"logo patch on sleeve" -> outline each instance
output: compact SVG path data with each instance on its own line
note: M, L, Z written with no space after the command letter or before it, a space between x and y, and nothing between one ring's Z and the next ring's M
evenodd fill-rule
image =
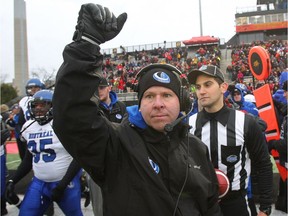
M157 175L160 171L160 169L158 165L148 157L149 162L151 166Z

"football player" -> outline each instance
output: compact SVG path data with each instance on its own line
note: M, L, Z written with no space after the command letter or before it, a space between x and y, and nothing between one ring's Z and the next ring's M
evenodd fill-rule
M22 138L27 142L27 150L24 158L13 177L7 182L6 196L8 203L11 197L15 197L14 186L16 184L33 169L34 175L32 181L27 189L23 200L21 204L19 215L43 215L46 210L55 200L65 215L72 215L79 216L83 215L81 209L81 188L80 181L81 169L78 165L67 152L60 142L52 127L52 102L53 92L49 90L42 90L34 94L32 99L28 104L28 109L32 118L26 122L23 126L21 133ZM69 185L65 184L70 181Z

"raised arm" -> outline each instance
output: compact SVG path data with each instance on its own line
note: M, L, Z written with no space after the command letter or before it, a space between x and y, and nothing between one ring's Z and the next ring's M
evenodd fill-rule
M102 76L102 64L103 58L101 54L99 45L115 37L121 30L127 18L126 12L116 18L108 9L91 3L82 5L79 14L75 32L73 38L74 41L66 46L63 52L64 61L57 74L55 89L53 100L53 125L55 132L66 149L92 177L103 174L103 167L106 145L109 139L108 132L108 128L105 123L105 119L100 118L98 106L99 102L97 92L99 81L99 77Z

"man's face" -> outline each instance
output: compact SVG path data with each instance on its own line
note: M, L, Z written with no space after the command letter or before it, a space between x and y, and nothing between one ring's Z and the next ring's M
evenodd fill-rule
M223 100L223 96L226 91L228 86L225 82L219 85L213 77L205 75L200 75L197 77L196 84L196 92L198 100L198 101L203 108L208 112L215 112L221 109L224 103Z
M179 115L180 111L180 105L179 100L176 94L170 89L164 87L158 86L154 86L149 88L144 92L141 102L140 110L144 119L146 124L158 131L163 132L165 125L170 123L176 120Z
M100 100L102 101L106 101L107 99L108 97L109 99L109 93L111 89L111 87L109 86L99 86L98 88L98 92Z
M19 113L20 111L20 107L16 107L18 108L14 108L12 111L13 114L15 115Z
M233 98L235 102L240 102L241 100L241 93L238 91L234 91L233 94Z
M50 103L42 102L35 102L33 106L34 108L33 110L35 117L41 117L45 116L47 112L48 112L51 107L51 104Z

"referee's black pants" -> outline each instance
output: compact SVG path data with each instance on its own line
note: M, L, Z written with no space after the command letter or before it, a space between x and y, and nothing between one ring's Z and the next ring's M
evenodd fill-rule
M231 192L228 192L228 194L220 200L219 204L223 214L223 216L250 216L250 213L248 203L247 195L246 191L235 191Z

